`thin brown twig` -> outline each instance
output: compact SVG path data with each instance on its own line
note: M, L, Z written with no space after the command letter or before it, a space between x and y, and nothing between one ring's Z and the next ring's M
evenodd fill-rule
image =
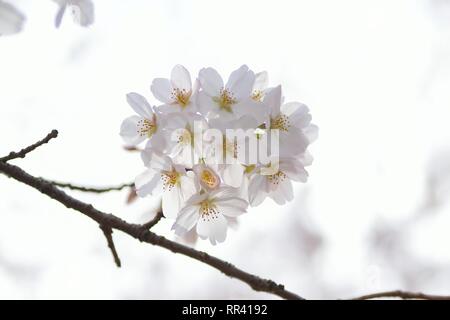
M99 225L100 228L103 232L107 241L107 244L110 249L113 256L114 261L117 267L120 268L121 266L121 261L117 252L112 236L113 231L112 228L104 225Z
M72 190L77 191L92 193L104 193L112 191L120 191L126 188L130 188L134 186L134 183L124 183L120 185L107 187L89 187L77 185L70 183L61 182L50 180L43 178L39 178L46 181L57 187L64 188Z
M450 300L450 296L433 295L416 292L410 292L398 290L388 291L369 294L357 297L350 300L367 300L379 298L398 298L408 300L408 299L431 300Z
M158 210L158 211L155 216L155 217L148 222L143 224L142 227L148 230L150 229L158 223L164 216L162 210Z
M58 131L56 130L52 130L45 138L23 149L18 152L10 152L7 156L0 158L0 161L5 162L18 158L25 158L26 155L41 146L47 143L52 139L57 137L58 135Z

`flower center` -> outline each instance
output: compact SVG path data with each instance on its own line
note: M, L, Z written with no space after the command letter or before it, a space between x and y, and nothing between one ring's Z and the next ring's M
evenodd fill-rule
M201 219L204 221L211 221L215 219L217 219L219 212L216 205L210 200L206 200L202 201L200 205L200 211Z
M189 145L193 145L194 140L192 136L192 131L187 128L183 129L180 129L179 131L178 140L177 140L179 144L186 146Z
M290 124L289 117L283 114L279 114L278 116L271 120L271 129L277 129L281 131L288 131L290 126Z
M254 90L252 94L252 98L254 101L261 102L264 96L264 93L260 90Z
M180 174L174 170L172 171L167 171L161 172L161 179L163 183L163 190L166 191L171 191L175 185L179 182Z
M156 132L157 128L156 118L154 115L152 120L146 119L142 119L138 121L137 126L137 132L141 137L145 136L149 138Z
M221 91L220 96L216 97L213 97L213 101L217 103L221 109L223 109L228 112L232 112L232 108L231 110L232 105L237 103L237 101L234 96L232 92L231 92L227 89L223 88Z
M286 179L286 174L280 171L279 170L276 174L270 175L267 177L269 182L272 184L277 185L278 185Z
M254 165L246 165L245 168L244 172L247 174L250 174L254 170L256 166Z
M172 90L171 97L173 101L174 99L174 104L177 104L184 108L189 104L191 95L192 94L190 90L188 91L185 89L175 88Z
M219 184L220 182L218 178L215 173L211 171L212 170L206 168L201 171L200 178L201 182L207 187L211 189L212 189L216 188Z

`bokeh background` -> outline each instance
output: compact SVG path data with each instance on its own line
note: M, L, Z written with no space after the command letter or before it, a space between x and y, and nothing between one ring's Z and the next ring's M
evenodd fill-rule
M288 100L302 101L310 107L314 123L320 127L320 138L310 147L315 159L308 183L295 185L295 201L280 208L269 200L240 218L224 244L213 247L207 241L189 242L194 246L233 263L244 270L284 283L288 289L308 298L346 298L380 290L400 289L439 294L450 294L450 205L448 201L450 191L450 0L311 1L256 1L95 0L96 22L89 28L81 28L66 15L59 30L52 24L58 7L50 0L11 0L27 17L25 28L19 35L0 38L0 155L19 149L42 137L53 128L60 130L60 137L17 163L34 175L91 186L106 186L132 181L143 168L138 154L124 151L119 132L121 121L133 112L125 102L125 93L133 91L142 93L155 103L149 89L152 78L168 76L174 64L184 64L195 77L201 67L212 66L225 76L245 62L255 71L268 70L272 86L281 82ZM196 261L138 242L119 232L113 234L123 265L121 269L116 268L101 232L94 222L23 185L0 175L0 298L171 299L252 298L273 299L272 295L253 292L248 286ZM146 222L154 213L159 199L141 199L127 206L128 190L101 195L70 192L105 211L114 213L131 222ZM153 230L172 239L169 221L163 221Z

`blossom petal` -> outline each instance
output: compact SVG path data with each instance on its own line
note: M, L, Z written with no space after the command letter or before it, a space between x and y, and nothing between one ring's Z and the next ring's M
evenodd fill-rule
M172 161L169 157L158 151L151 148L147 148L142 151L141 156L145 166L151 169L155 170L159 172L164 171L171 171L172 169Z
M215 69L211 68L204 68L200 70L199 75L199 79L201 87L206 94L210 96L217 96L221 93L220 92L224 85L221 77Z
M249 201L252 206L255 206L259 204L265 199L267 192L266 188L267 190L266 183L266 176L256 175L250 179L248 191Z
M278 86L273 88L267 91L265 95L263 103L268 107L271 116L274 117L278 116L280 113L280 109L282 96L281 85Z
M307 149L299 158L299 160L302 164L304 166L309 166L311 165L313 161L313 157L309 151Z
M181 236L193 228L197 222L199 218L199 206L193 205L189 205L183 208L182 208L175 222L172 227L172 230L174 230L176 235Z
M166 104L170 104L173 100L171 96L173 88L172 87L171 83L168 79L162 78L157 78L153 80L151 87L151 91L156 99Z
M148 143L149 146L155 150L162 152L165 148L167 143L165 133L161 130L157 130L151 137Z
M135 182L136 192L140 197L144 197L153 193L161 180L160 177L160 173L154 170L150 169L144 172L138 176L136 177Z
M293 193L293 189L292 182L289 180L287 179L280 183L279 188L280 191L284 196L287 202L288 201L292 201L294 197Z
M0 1L0 35L11 35L19 32L22 30L25 19L25 16L13 6L11 4Z
M142 117L151 120L153 117L153 113L152 109L150 105L147 101L146 98L139 94L134 92L132 92L127 94L127 100L128 104L132 107L135 112Z
M284 197L279 189L275 189L277 190L274 190L269 193L268 192L268 197L272 199L276 204L280 205L284 205L286 202L285 198Z
M209 238L210 242L214 245L218 242L222 242L226 239L227 229L227 219L221 214L219 213L213 216L203 216L198 220L197 225L197 232L199 236L203 239Z
M243 174L245 169L244 168L241 164L237 163L236 164L232 164L226 165L222 175L223 179L226 184L231 186L235 188L238 188L242 183Z
M223 186L215 190L210 193L210 198L214 198L214 199L238 197L239 195L239 190L236 188L231 187L227 186Z
M241 100L241 99L250 97L253 87L255 79L255 75L246 65L242 65L240 68L232 72L226 85L226 88L230 90L234 95L237 100Z
M58 11L55 17L55 27L58 28L60 27L62 20L63 17L67 6L64 4L62 4L58 10Z
M82 26L86 27L91 25L94 21L94 5L92 1L90 0L80 0L72 4L72 10L74 21Z
M281 106L281 112L289 117L291 124L299 128L303 128L307 127L310 123L312 118L310 114L309 115L309 110L307 106L301 103L297 102L290 102Z
M126 118L122 123L120 131L120 134L123 139L127 145L131 145L134 146L140 143L146 139L146 136L142 136L138 131L138 122L142 120L142 118L138 116L133 116Z
M236 115L241 117L246 115L251 117L255 119L258 125L262 124L267 118L269 110L263 103L255 101L250 98L242 100L233 106L233 111Z
M198 192L199 188L198 184L196 183L195 174L191 171L184 176L180 176L180 190L181 198L185 201L189 199L195 194Z
M282 157L292 156L296 156L305 151L309 143L309 141L303 132L299 129L295 127L290 127L288 132L280 132L280 148L279 152Z
M199 111L203 114L207 116L209 116L209 115L214 108L216 108L216 104L215 103L210 96L205 93L205 92L202 91L198 93L196 100L198 108Z
M171 81L173 88L183 89L187 91L191 91L192 87L191 78L189 71L183 66L181 65L177 65L172 69L171 76Z
M218 209L223 215L231 217L235 217L240 215L246 212L248 207L248 202L243 199L239 198L229 198L225 199L217 199L215 202L218 208Z
M181 198L180 190L177 186L163 192L162 201L162 209L164 213L164 216L171 219L175 219L178 215L181 208L181 206L183 202Z
M319 129L316 125L312 124L309 125L309 126L304 129L304 131L303 131L310 143L314 142L318 137L319 133Z
M263 92L268 86L268 73L265 71L263 71L256 74L255 75L255 82L253 88L254 91L258 91Z
M295 158L291 158L289 159L281 159L280 163L280 167L279 169L289 177L287 178L294 180L294 181L305 182L307 181L308 175L307 171L304 168L304 164L300 161Z

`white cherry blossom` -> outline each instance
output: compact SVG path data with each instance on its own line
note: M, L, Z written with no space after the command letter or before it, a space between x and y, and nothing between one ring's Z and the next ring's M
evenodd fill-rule
M161 150L165 147L165 137L163 130L165 122L163 117L158 113L153 111L153 109L144 97L137 93L129 93L127 96L127 102L138 115L131 116L125 119L122 123L120 133L126 144L133 146L137 145L145 140L149 140L149 145L156 149Z
M229 224L246 211L249 205L258 206L268 197L281 206L294 198L293 182L306 182L308 177L305 167L312 163L312 158L307 148L317 137L317 126L312 124L308 106L298 102L284 103L281 86L268 87L268 75L265 71L255 74L245 65L232 72L227 82L212 68L202 68L193 86L189 72L180 64L173 68L170 79L155 78L151 86L154 97L164 104L152 108L143 96L133 93L127 95L128 102L137 114L124 120L120 133L127 143L134 145L147 140L147 144L141 155L147 170L136 178L135 183L139 197L162 195L162 209L166 217L176 219L172 228L179 237L190 232L210 241L214 245L225 240Z
M156 99L157 99L164 104L157 108L163 113L182 112L184 111L192 113L196 111L196 105L195 103L198 86L197 82L192 85L191 77L189 72L183 65L176 65L172 70L170 79L162 78L158 78L154 79L151 86L151 90Z
M312 140L307 137L313 135L313 127L310 128L312 118L306 105L298 102L290 102L282 104L283 98L281 94L281 86L277 86L266 93L263 103L269 107L269 115L266 125L268 129L275 129L279 130L279 139L280 155L283 156L298 155L304 152Z
M262 203L266 197L272 198L277 204L282 205L292 200L293 198L293 192L292 181L307 182L308 174L304 167L310 164L310 159L282 158L278 161L272 162L266 166L261 166L255 169L249 181L248 192L249 201L252 206L256 206ZM264 172L263 169L269 170L270 174L268 172Z
M194 172L186 171L185 167L179 165L173 164L169 157L153 150L145 149L142 153L142 158L148 169L136 178L135 183L137 193L140 197L144 197L148 195L158 195L162 193L162 210L166 218L176 218L185 201L195 194L199 188L194 176Z
M212 68L205 68L199 71L199 80L201 87L198 97L197 103L201 112L211 118L218 117L225 120L235 119L244 115L250 115L260 120L263 115L261 112L262 107L259 103L252 99L252 91L255 80L255 74L245 64L238 69L232 72L226 84L216 70Z
M213 191L194 195L186 202L186 206L182 209L172 228L177 235L181 236L196 226L197 234L203 239L209 239L212 245L222 242L226 239L228 224L227 217L234 218L246 212L248 206L248 202L239 197L238 189L228 187L221 187Z

